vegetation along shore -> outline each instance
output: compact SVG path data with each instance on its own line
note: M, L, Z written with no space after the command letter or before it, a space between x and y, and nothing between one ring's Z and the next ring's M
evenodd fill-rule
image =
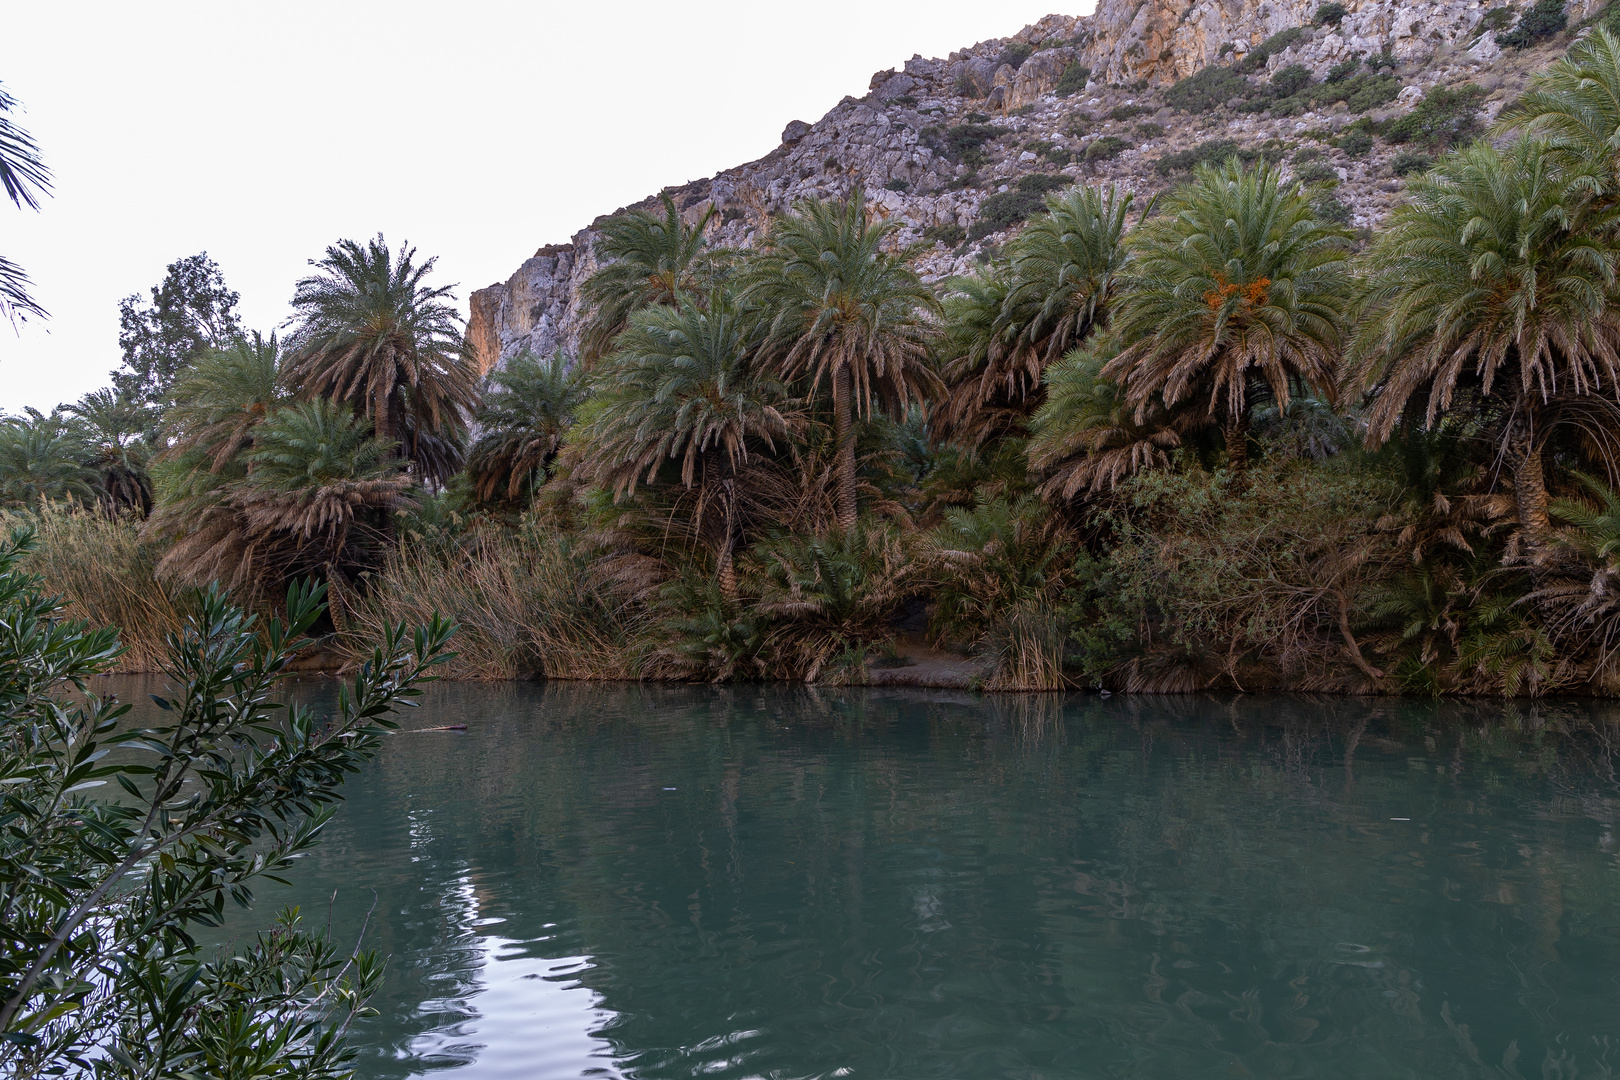
M122 306L123 363L105 391L0 423L0 500L9 523L38 533L26 562L74 617L123 629L125 670L149 670L209 584L246 606L274 614L300 578L327 586L320 663L351 663L391 626L445 614L461 625L447 677L945 683L1008 690L1096 687L1147 693L1218 689L1474 695L1617 694L1620 685L1620 39L1602 12L1578 26L1555 3L1501 24L1501 50L1540 49L1551 60L1486 118L1480 88L1432 87L1380 121L1321 88L1352 80L1367 110L1389 105L1400 80L1364 57L1324 82L1284 52L1347 16L1327 3L1297 35L1141 91L1142 109L1269 121L1332 106L1341 122L1327 135L1208 147L1134 185L1114 172L1123 142L1018 150L1033 171L977 203L985 228L923 235L885 209L897 191L854 175L755 217L674 191L598 223L573 296L578 321L549 354L498 336L486 304L464 325L429 256L383 238L334 242L295 286L288 322L267 334L241 327L234 294L205 254L176 261L162 283ZM984 107L983 119L933 130L932 166L975 184L989 144L1016 130L1018 81L963 68L951 108ZM1355 225L1332 162L1363 142L1402 159L1397 195L1375 229ZM1073 58L1053 67L1051 98L1103 93ZM1010 41L1005 68L1079 45ZM922 76L898 93L919 110Z

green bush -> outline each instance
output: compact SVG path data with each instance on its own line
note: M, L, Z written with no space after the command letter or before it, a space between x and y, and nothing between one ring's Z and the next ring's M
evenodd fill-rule
M1227 139L1215 139L1206 141L1193 148L1162 156L1155 162L1154 169L1160 176L1167 176L1176 171L1190 171L1200 164L1222 162L1234 156L1245 157L1237 141Z
M1165 99L1168 104L1181 111L1191 113L1207 112L1222 106L1231 98L1247 96L1250 91L1248 82L1228 67L1210 66L1180 80L1165 91Z
M1354 75L1359 69L1361 65L1361 54L1356 54L1334 65L1327 74L1324 81L1329 84L1340 82Z
M986 124L990 119L988 114L977 112L969 112L965 117L965 122L969 124Z
M1349 156L1355 158L1363 157L1371 151L1375 141L1372 135L1362 129L1351 129L1337 139L1337 146Z
M1514 13L1512 7L1500 7L1487 12L1481 19L1476 30L1476 36L1492 31L1498 32L1505 31L1514 22Z
M1030 174L1020 178L1015 188L990 196L981 204L979 219L968 233L968 238L974 240L1011 227L1044 210L1044 198L1047 193L1069 186L1070 182L1066 177L1044 174Z
M1166 128L1160 124L1149 122L1144 122L1136 126L1135 131L1138 136L1144 139L1152 139L1161 137L1166 133Z
M1390 120L1382 127L1381 135L1392 144L1419 143L1433 150L1464 145L1474 140L1482 130L1477 113L1479 104L1485 96L1485 91L1475 84L1464 84L1454 89L1440 86L1432 87L1418 105L1407 115Z
M1239 74L1252 74L1264 69L1271 56L1281 53L1298 41L1306 33L1302 27L1292 27L1273 35L1260 44L1234 67Z
M1077 61L1069 64L1061 75L1055 88L1055 93L1060 97L1067 97L1084 90L1090 78L1091 72L1090 68Z
M1394 173L1399 176L1405 176L1415 172L1425 172L1433 165L1433 159L1427 154L1420 151L1407 150L1399 153L1391 160L1391 167Z
M1305 147L1297 151L1291 159L1293 164L1297 166L1325 157L1325 151L1319 147Z
M1116 121L1128 120L1134 117L1151 113L1156 110L1150 107L1138 104L1128 104L1114 107L1109 113L1109 118Z
M1279 98L1289 97L1300 92L1311 84L1311 76L1309 70L1301 64L1292 64L1277 71L1270 79L1270 90Z
M1337 0L1330 0L1317 8L1313 20L1314 24L1318 26L1339 26L1348 13L1348 8Z
M894 178L886 182L884 186L887 190L904 193L910 186L907 180L899 178Z
M1319 220L1341 226L1346 226L1350 223L1352 216L1351 208L1335 196L1330 194L1323 194L1312 201L1312 208Z
M923 237L931 243L939 243L949 248L958 247L966 238L966 230L960 225L953 223L931 226L923 230Z
M1522 49L1562 32L1566 27L1568 22L1564 7L1564 0L1538 0L1531 9L1521 16L1517 25L1511 32L1496 35L1496 43L1501 46Z
M1400 81L1393 76L1376 74L1356 78L1340 84L1348 91L1343 99L1351 112L1364 113L1397 99L1401 88Z
M997 62L998 66L1003 64L1011 66L1015 69L1019 68L1026 59L1035 51L1032 45L1020 42L1011 42L1004 49Z
M1004 132L1000 129L985 123L966 123L952 126L944 132L942 150L951 159L972 165L983 164L988 158L983 149L984 144L997 138Z
M1084 160L1090 162L1108 160L1118 156L1128 145L1125 139L1118 136L1103 136L1089 143L1084 154Z
M1367 58L1366 63L1367 67L1375 72L1383 68L1395 69L1398 65L1398 61L1395 57L1390 47L1386 46L1381 53Z
M1315 184L1339 181L1337 172L1332 166L1320 161L1314 161L1296 169L1294 178L1299 182L1307 184Z

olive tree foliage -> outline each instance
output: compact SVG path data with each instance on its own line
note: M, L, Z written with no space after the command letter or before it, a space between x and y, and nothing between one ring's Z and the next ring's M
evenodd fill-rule
M437 617L416 631L390 628L328 715L275 701L274 688L321 610L321 589L297 585L287 594L286 617L259 625L212 589L201 594L186 630L171 637L166 668L171 696L153 698L167 722L148 728L130 728L127 704L85 693L88 680L106 671L120 651L115 629L94 630L55 617L55 605L18 566L33 538L18 530L0 551L0 1075L128 1077L232 1076L322 1078L348 1075L344 1033L381 977L378 957L340 945L287 910L275 928L235 951L205 952L193 937L197 927L219 926L228 900L246 906L258 879L280 880L293 858L313 846L337 805L341 783L374 753L396 707L409 704L445 654L452 628Z

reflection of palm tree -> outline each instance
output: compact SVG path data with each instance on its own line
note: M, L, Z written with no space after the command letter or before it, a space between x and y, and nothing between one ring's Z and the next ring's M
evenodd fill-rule
M880 407L898 418L912 401L932 398L939 382L927 361L932 330L928 317L939 309L934 295L901 258L883 249L900 225L896 222L872 222L862 192L849 199L835 204L809 199L773 224L765 250L748 268L744 298L769 314L771 353L787 378L810 377L812 395L824 379L830 384L836 444L834 473L838 523L846 529L855 524L857 487L854 416Z
M292 303L298 324L290 343L292 354L285 373L288 384L302 397L326 397L343 402L371 419L377 436L386 443L405 441L403 451L430 479L441 480L442 462L419 453L419 444L429 436L458 437L476 400L475 377L462 351L459 317L451 303L451 287L427 287L423 282L436 260L415 264L415 249L405 245L396 258L380 235L363 246L347 238L327 248L325 256L313 264L319 272L299 280Z
M1375 446L1388 439L1414 402L1423 407L1426 424L1434 424L1460 396L1476 393L1482 404L1505 410L1496 438L1512 473L1520 524L1535 545L1550 529L1542 453L1558 406L1568 404L1592 413L1597 425L1612 431L1620 413L1609 398L1620 390L1620 309L1611 303L1620 270L1620 208L1589 200L1590 176L1561 174L1543 145L1524 140L1504 151L1479 143L1412 184L1409 202L1397 209L1372 255L1373 266L1356 352L1359 380L1375 395L1369 415L1368 443Z
M1171 409L1186 399L1206 402L1210 416L1222 415L1231 469L1239 473L1246 469L1251 379L1259 378L1279 404L1287 405L1296 379L1329 396L1334 390L1342 320L1349 289L1345 232L1317 220L1305 194L1266 165L1247 169L1234 160L1221 167L1201 166L1191 187L1172 199L1168 215L1142 225L1132 288L1125 296L1115 323L1129 346L1103 373L1123 384L1140 423L1158 400Z
M732 555L737 537L737 473L755 447L772 450L797 422L797 411L778 378L752 364L742 319L728 299L718 293L710 297L706 309L683 297L672 307L650 307L635 314L599 375L600 411L591 431L595 475L618 494L633 493L639 482L650 482L669 461L678 463L681 484L698 495L697 526L715 553L720 584L728 596L736 596L736 581Z

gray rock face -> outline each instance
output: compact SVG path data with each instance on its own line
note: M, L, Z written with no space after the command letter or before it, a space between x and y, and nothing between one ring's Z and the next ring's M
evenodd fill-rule
M1402 88L1398 98L1372 114L1376 118L1406 112L1433 86L1473 82L1488 91L1479 118L1487 123L1566 42L1503 55L1483 20L1497 0L1343 0L1349 11L1337 28L1310 25L1320 0L1101 0L1092 17L1048 16L1010 38L984 41L939 60L915 56L899 69L875 73L866 98L845 98L814 124L794 120L782 132L782 145L763 158L668 191L691 223L713 208L712 243L747 248L761 239L768 219L806 197L840 197L862 186L871 205L902 223L897 244L936 241L914 263L929 280L968 271L983 245L1005 243L1009 231L992 232L963 243L959 231L976 227L983 201L1032 172L1060 175L1072 183L1113 183L1144 197L1168 188L1186 174L1154 167L1166 156L1215 139L1231 140L1288 168L1301 150L1342 177L1334 196L1347 207L1352 228L1373 229L1399 198L1404 182L1390 167L1400 149L1380 143L1360 157L1336 146L1333 137L1359 117L1341 103L1291 118L1223 109L1191 116L1166 106L1164 88L1211 64L1233 62L1279 31L1301 26L1297 41L1270 56L1255 82L1290 64L1302 64L1319 80L1335 65L1356 55L1392 54ZM600 220L563 245L543 247L507 280L474 293L468 339L486 369L527 349L539 355L576 350L583 316L579 287L598 265L593 250ZM952 127L980 122L986 113L993 136L965 157ZM1064 71L1076 61L1092 69L1085 91L1062 99L1053 93ZM1567 0L1571 26L1595 13L1605 0ZM1036 49L1016 71L999 59L1013 41ZM1120 139L1118 153L1085 154L1098 139ZM636 206L656 210L655 197Z

